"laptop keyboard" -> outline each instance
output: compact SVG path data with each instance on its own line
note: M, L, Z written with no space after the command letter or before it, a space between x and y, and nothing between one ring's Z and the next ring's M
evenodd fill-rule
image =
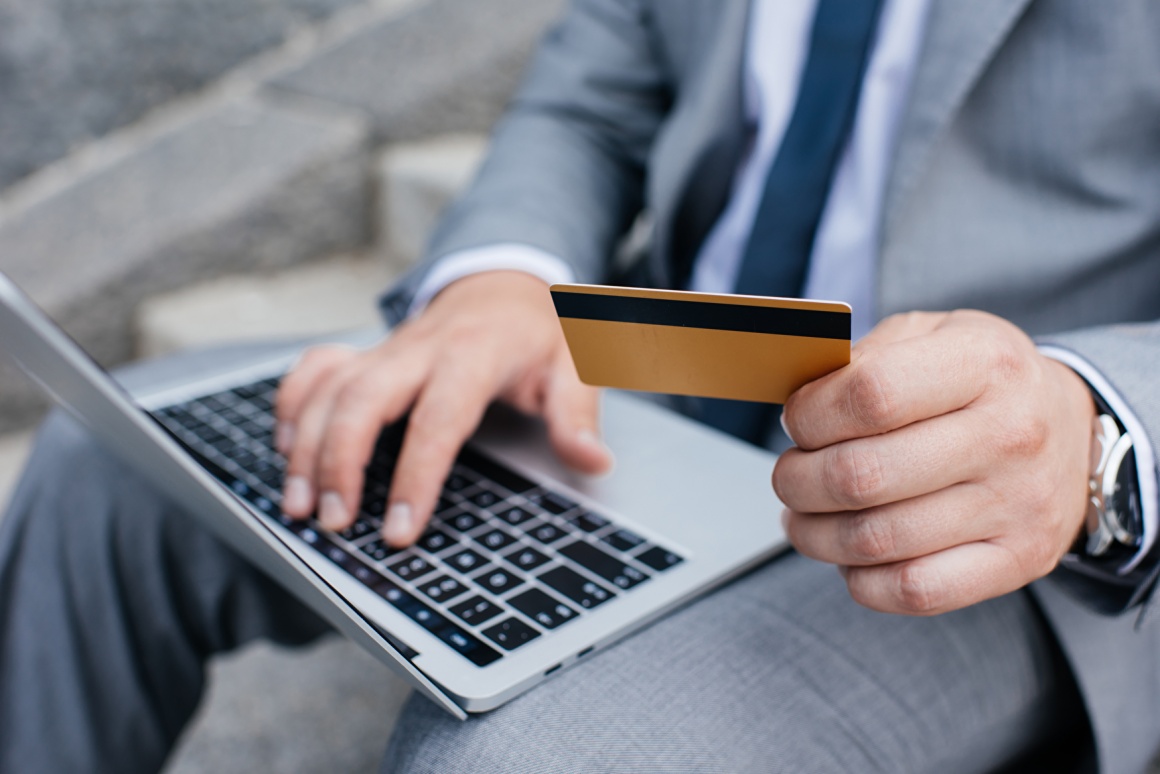
M338 533L324 529L315 519L291 520L279 511L285 459L273 449L274 426L273 403L279 379L268 379L158 410L153 416L236 494L298 535L385 600L477 666L485 667L509 652L580 617L684 561L680 555L615 524L611 519L541 486L473 448L463 448L445 485L429 528L413 548L391 549L379 535L391 477L402 440L402 423L384 429L366 471L366 484L358 518L352 526Z

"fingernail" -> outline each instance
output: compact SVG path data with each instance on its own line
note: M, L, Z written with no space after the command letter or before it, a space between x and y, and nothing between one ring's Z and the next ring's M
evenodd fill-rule
M592 430L588 428L582 428L577 433L576 438L582 445L586 445L605 453L610 455L610 451L599 436Z
M344 529L349 520L349 513L340 494L328 490L321 495L319 501L319 522L327 529L334 531Z
M576 436L577 440L582 444L586 445L603 447L603 443L594 431L589 428L582 428L577 431Z
M282 509L287 513L293 515L305 515L312 507L312 493L311 486L308 480L300 476L291 476L286 479L284 487Z
M277 423L275 434L275 448L284 456L288 456L293 447L295 436L295 428L293 424L285 422Z
M787 438L796 446L796 443L791 434L787 425L784 409L779 416L780 425Z
M613 471L616 464L616 460L615 456L611 450L597 433L590 429L585 428L578 431L576 437L580 444L587 446L607 459L607 465L601 472L595 473L598 477L609 476Z
M413 510L408 503L397 502L391 505L386 515L383 534L388 543L395 545L403 545L409 542L413 530L414 516Z

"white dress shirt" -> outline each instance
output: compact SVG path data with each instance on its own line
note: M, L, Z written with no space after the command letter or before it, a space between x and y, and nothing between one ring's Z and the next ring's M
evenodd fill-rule
M866 70L851 135L839 161L814 242L803 297L847 302L852 308L852 333L855 340L866 334L876 322L875 295L879 234L884 196L898 132L922 46L930 0L885 0ZM754 142L741 159L727 207L707 237L694 262L689 290L732 293L766 178L793 112L818 0L753 0L744 71L744 111L755 132ZM564 260L526 244L499 244L450 254L438 263L419 286L411 313L422 309L440 290L455 280L481 271L505 269L528 272L550 283L571 282L574 274ZM1098 389L1128 429L1135 444L1144 515L1144 545L1123 572L1131 571L1143 558L1155 540L1160 517L1155 478L1143 473L1155 469L1154 453L1138 419L1092 365L1070 352L1044 347L1043 353L1065 363Z
M805 287L805 297L847 302L853 308L853 336L860 339L875 323L874 294L879 220L895 139L921 46L929 0L886 0L867 67L851 138L840 159L815 240ZM754 0L745 61L744 108L747 120L756 128L756 140L741 160L727 208L709 234L694 263L689 290L731 293L763 187L791 116L806 55L817 0ZM456 279L487 269L525 270L551 283L571 281L571 268L561 259L526 245L500 244L460 252L443 258L420 286L411 309L420 310L438 291Z

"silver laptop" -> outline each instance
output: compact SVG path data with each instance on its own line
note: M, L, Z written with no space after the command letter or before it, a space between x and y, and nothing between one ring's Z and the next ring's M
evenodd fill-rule
M580 477L557 463L540 423L495 407L458 459L429 528L416 546L400 551L385 546L378 533L402 428L386 427L375 448L358 523L337 534L312 521L291 521L278 510L284 461L272 448L272 399L290 356L207 375L179 387L130 396L10 281L0 273L0 347L112 450L209 528L427 696L458 718L495 707L787 547L769 480L775 457L636 397L611 391L604 400L605 437L617 460L613 474L597 478Z

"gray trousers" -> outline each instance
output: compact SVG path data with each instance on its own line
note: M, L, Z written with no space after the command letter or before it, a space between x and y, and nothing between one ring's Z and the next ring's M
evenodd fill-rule
M924 620L875 614L852 603L834 569L789 553L489 714L460 724L418 696L411 700L386 754L384 771L431 772L769 771L810 772L1021 770L1030 756L1055 771L1085 746L1087 728L1081 702L1052 635L1028 593L1018 593L954 613ZM151 772L159 768L203 694L206 659L257 638L290 644L310 642L328 630L321 620L200 527L196 519L149 486L65 415L57 413L44 425L0 531L0 772ZM151 366L137 376L171 375L193 362L187 359Z

